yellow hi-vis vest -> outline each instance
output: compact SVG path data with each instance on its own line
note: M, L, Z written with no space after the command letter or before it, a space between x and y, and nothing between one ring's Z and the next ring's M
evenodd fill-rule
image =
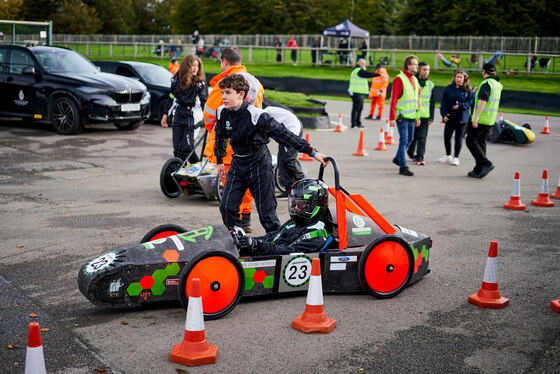
M495 124L499 108L499 103L501 96L503 85L494 79L490 78L486 78L480 83L479 88L484 84L488 82L490 89L490 95L488 101L482 111L479 117L478 124L484 125L491 126ZM474 105L472 117L472 121L474 122L478 105L479 100L477 95Z
M352 72L350 78L349 86L348 90L354 93L367 95L369 92L369 87L367 78L363 78L358 76L358 72L363 68L357 66Z
M429 80L427 80L424 87L420 93L420 118L430 118L430 100L434 86L434 83Z
M418 107L419 93L420 89L418 79L414 76L412 77L414 82L414 87L407 76L402 72L397 75L401 80L403 85L403 89L402 96L397 100L396 107L396 112L395 114L397 119L401 116L406 119L414 119L414 120L418 118Z

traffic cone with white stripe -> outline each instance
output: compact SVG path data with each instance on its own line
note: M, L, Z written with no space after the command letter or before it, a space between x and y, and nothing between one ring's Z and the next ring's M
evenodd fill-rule
M309 284L306 306L304 313L296 318L292 321L292 328L305 333L321 333L326 334L332 332L336 327L336 321L326 315L324 309L321 277L320 262L320 258L314 258L312 261L312 269Z
M397 143L394 139L394 127L395 126L391 125L389 127L389 133L387 138L385 142L386 145L396 145ZM389 120L386 121L389 122Z
M542 131L539 133L544 134L551 134L551 132L549 130L549 116L546 116L545 121L544 127Z
M345 131L345 130L342 124L342 115L343 114L339 113L337 127L332 131L341 133Z
M556 192L550 195L550 198L555 199L560 199L560 176L558 182Z
M500 123L503 122L503 114L501 111L499 114L499 121Z
M40 332L40 325L36 322L29 323L28 336L28 341L27 346L25 368L25 374L46 374L46 370L43 350Z
M551 301L550 304L551 309L552 309L558 313L560 313L560 299L556 299Z
M512 192L510 198L508 202L504 203L504 208L512 210L525 210L526 207L525 204L521 203L520 196L520 173L516 170L513 183Z
M384 140L386 144L389 136L389 131L390 127L389 120L386 120L385 128L384 133Z
M548 173L546 169L543 172L540 187L540 192L538 195L537 199L531 201L531 204L536 206L543 207L553 207L554 203L549 199L548 188Z
M176 363L188 366L197 366L215 363L217 360L218 347L209 345L205 337L203 312L200 285L200 278L192 279L187 311L185 329L184 335L182 343L174 346L170 354L170 361Z
M369 155L366 151L365 153L364 140L364 132L365 131L361 130L360 134L358 147L356 151L352 154L355 156L365 157Z
M303 161L314 161L314 158L311 157L307 154L306 153L302 153L302 154L298 159L298 160ZM306 133L306 139L307 143L310 143L309 139L310 139L309 133Z
M378 146L374 148L374 150L379 151L385 151L389 150L385 147L384 138L384 132L383 127L381 127L380 132Z
M482 308L489 308L500 309L505 307L509 304L509 300L501 295L498 288L497 277L497 266L498 262L497 260L498 252L497 248L498 246L496 241L491 241L485 269L483 281L481 287L477 293L473 294L468 297L469 302Z

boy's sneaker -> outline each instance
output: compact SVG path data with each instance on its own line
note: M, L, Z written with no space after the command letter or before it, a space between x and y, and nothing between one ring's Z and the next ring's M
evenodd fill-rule
M369 114L369 115L364 118L364 119L368 119L369 120L373 119L373 115L371 114Z
M253 231L253 226L252 228L250 214L243 214L242 212L241 217L241 223L243 230L247 233L249 233Z
M374 119L377 120L381 120L382 117L380 116L378 116Z
M460 164L460 162L458 158L456 157L455 156L451 162L451 164L455 166L459 166Z
M417 161L417 163L416 161L417 165L422 166L426 164L425 161Z
M277 195L276 194L276 199L279 200L287 200L288 198L288 192L286 191L281 193Z
M444 156L439 159L438 158L438 162L443 163L451 163L452 161L453 160L451 155L447 156L448 155Z

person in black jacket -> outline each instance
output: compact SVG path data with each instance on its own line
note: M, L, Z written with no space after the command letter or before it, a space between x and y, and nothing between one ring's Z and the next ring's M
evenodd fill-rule
M171 93L174 97L176 106L174 106L172 124L172 135L174 152L174 156L184 160L194 148L194 133L195 127L192 109L196 104L196 98L199 98L201 107L204 107L208 94L202 62L199 58L193 55L187 55L182 61L179 69L176 75L172 78L171 89ZM188 160L191 164L199 161L198 157L194 151Z
M239 206L243 196L248 187L254 198L260 221L267 233L279 229L280 225L276 212L277 204L274 193L274 181L271 156L267 146L271 137L280 144L295 148L299 152L307 153L326 166L325 155L317 152L308 142L293 134L263 110L248 103L244 99L249 89L249 84L242 74L232 74L227 76L218 84L223 94L223 105L218 108L216 112L217 121L216 128L215 153L217 160L218 175L222 178L226 177L223 159L226 155L226 150L228 139L234 152L230 170L228 172L220 204L220 210L224 224L231 230L236 226L241 227L239 213Z
M289 193L288 204L290 219L277 230L270 232L263 236L257 237L250 237L242 235L237 237L238 245L241 255L256 255L287 254L297 252L317 252L327 248L333 239L331 234L332 230L328 218L328 186L321 180L306 178L295 183Z
M473 104L474 96L469 83L467 74L462 70L456 70L452 83L446 87L442 97L440 112L445 124L444 133L444 142L446 155L437 160L442 163L448 163L456 166L460 165L459 156L462 146L464 133L471 114L471 108ZM451 139L455 132L454 154L452 158L451 154Z

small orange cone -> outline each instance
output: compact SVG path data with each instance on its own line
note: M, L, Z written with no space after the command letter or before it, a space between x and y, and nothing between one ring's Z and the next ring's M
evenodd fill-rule
M549 130L549 116L546 116L545 121L544 127L542 131L539 133L544 134L551 134L551 132Z
M481 287L477 293L473 294L468 297L469 302L482 308L489 308L500 309L506 307L509 303L509 299L501 296L496 278L497 268L497 241L491 241L485 269L483 281Z
M386 145L395 145L397 144L395 140L394 141L393 133L394 129L393 131L394 126L392 125L390 125L389 128L389 133L387 138L385 142Z
M558 313L560 313L560 299L556 299L551 301L550 304L551 309L552 309Z
M560 176L559 178L557 187L556 192L550 195L550 198L555 199L560 199Z
M386 120L386 122L384 132L384 138L386 144L388 139L390 127L389 120Z
M499 114L499 121L500 123L503 122L503 114L501 111Z
M517 170L515 173L512 190L509 201L503 204L505 209L516 210L525 210L526 207L525 204L521 203L520 196L520 175Z
M355 156L365 157L369 155L369 154L365 152L364 141L364 132L365 131L361 130L360 134L358 147L356 151L352 154Z
M28 330L28 341L26 355L25 370L25 374L46 374L46 370L43 350L40 332L40 325L36 322L30 322Z
M303 153L302 154L298 159L298 160L303 161L314 161L314 159L307 154ZM309 144L309 133L306 133L306 140Z
M336 132L341 133L345 131L345 130L342 124L342 115L343 114L339 113L337 127L332 131Z
M540 187L540 192L538 195L537 199L531 201L531 204L536 206L543 207L553 207L554 203L549 199L548 188L548 173L546 169L543 172Z
M379 151L385 151L389 150L385 147L384 140L384 131L382 127L380 130L380 132L378 146L374 148L374 150Z
M326 334L332 332L336 327L336 321L326 315L324 309L322 288L320 262L320 258L314 258L312 261L312 267L307 297L306 307L303 314L295 318L292 322L292 328L305 333L321 333Z
M176 363L188 366L196 366L216 363L218 350L216 346L209 345L205 337L204 322L200 284L200 279L192 278L191 287L188 304L184 336L182 343L174 346L170 354L170 361Z

